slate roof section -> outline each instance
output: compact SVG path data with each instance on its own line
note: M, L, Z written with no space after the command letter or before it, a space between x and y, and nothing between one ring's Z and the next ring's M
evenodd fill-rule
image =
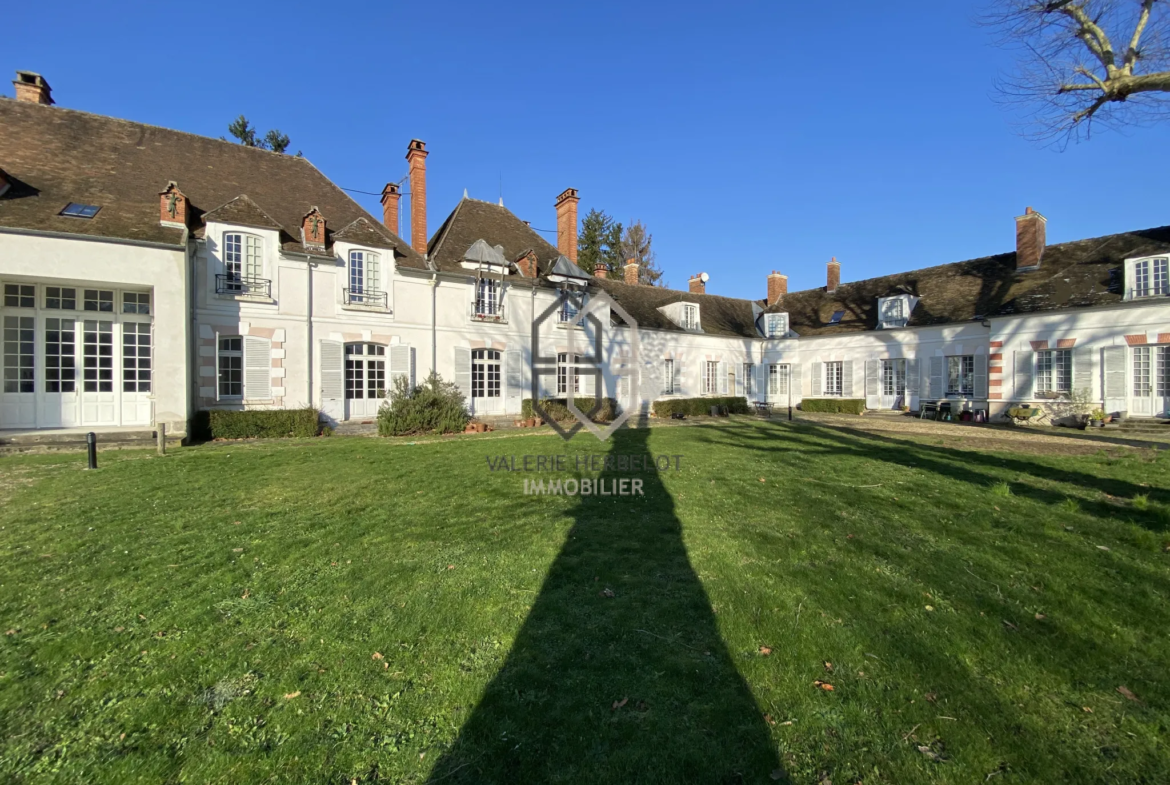
M483 239L493 246L502 246L506 261L514 262L530 249L536 254L540 273L546 274L561 253L538 233L503 206L464 197L434 234L428 245L429 260L441 271L459 271L465 252L478 240Z
M203 214L201 221L205 224L213 221L267 229L281 230L285 229L245 194L235 198L220 206Z
M756 313L762 310L762 304L747 300L708 294L696 294L658 287L642 285L631 285L620 281L607 279L594 279L594 283L604 290L636 320L640 328L687 332L657 309L678 301L699 304L701 332L705 334L750 339L760 337L756 324Z
M1170 252L1170 226L1051 245L1046 248L1039 269L1017 273L1014 252L841 284L831 295L822 288L790 293L767 311L788 311L791 329L801 336L828 335L878 329L877 298L906 293L922 298L910 314L909 327L965 322L1017 314L1048 312L1066 308L1101 306L1122 302L1123 268L1124 259ZM845 312L839 324L830 324L832 314L840 309Z
M300 218L314 205L318 205L331 231L365 217L385 246L395 248L399 265L426 268L425 260L406 243L380 224L307 160L178 131L57 107L0 99L0 165L17 182L0 199L0 227L5 227L171 244L183 243L183 230L159 224L159 193L172 179L188 199L191 231L200 233L205 211L217 210L244 195L269 220L282 227L282 247L289 251L306 252L300 241ZM102 209L90 221L61 217L58 212L70 202L99 205Z

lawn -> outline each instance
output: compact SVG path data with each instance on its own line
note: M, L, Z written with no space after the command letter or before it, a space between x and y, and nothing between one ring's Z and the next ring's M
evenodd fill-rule
M52 783L571 783L1164 783L1170 781L1170 644L1170 456L1119 447L1084 455L986 451L817 423L768 423L745 418L722 424L623 430L605 444L585 434L567 444L551 435L499 435L418 442L355 438L204 445L160 457L140 451L102 453L98 472L85 472L80 454L0 458L0 782ZM679 455L679 469L607 475L643 478L645 497L524 496L522 474L488 470L488 456L587 453Z

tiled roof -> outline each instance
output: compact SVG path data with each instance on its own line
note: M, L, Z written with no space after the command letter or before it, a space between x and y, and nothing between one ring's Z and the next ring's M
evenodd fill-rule
M627 284L622 281L596 278L593 282L604 290L636 320L640 328L668 330L685 332L658 309L663 306L679 302L699 304L701 332L705 334L749 338L760 337L756 327L754 310L761 309L762 304L747 300L708 294L696 294L652 286Z
M521 220L503 206L464 197L432 237L428 245L428 255L432 263L441 271L457 271L466 251L478 240L483 239L491 246L502 246L505 258L513 263L530 250L536 254L540 272L546 274L560 254L557 249Z
M183 230L159 224L159 194L172 179L188 200L190 227L197 234L201 231L205 212L214 210L221 219L233 214L256 226L257 221L271 222L282 228L282 247L303 253L299 222L312 205L319 206L331 235L362 217L369 222L368 230L381 239L383 246L396 248L399 265L425 267L425 262L409 245L380 224L304 158L276 153L191 134L68 109L0 99L0 165L16 182L0 199L0 227L176 244L183 242ZM98 205L101 209L93 219L81 220L58 215L68 202Z

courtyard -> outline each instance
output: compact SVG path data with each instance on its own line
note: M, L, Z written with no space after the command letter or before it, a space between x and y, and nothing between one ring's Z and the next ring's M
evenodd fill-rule
M445 782L1156 783L1170 780L1169 722L1170 458L1150 447L1011 431L916 423L899 429L865 418L824 417L791 423L750 419L620 431L605 444L585 434L567 443L544 432L417 440L358 438L216 443L170 451L104 451L92 473L79 453L0 457L0 780L19 783ZM501 455L674 455L667 469L639 466L644 496L526 496L523 482L539 475L490 469Z

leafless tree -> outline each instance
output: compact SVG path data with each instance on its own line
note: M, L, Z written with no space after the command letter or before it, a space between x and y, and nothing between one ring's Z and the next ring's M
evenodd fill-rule
M1170 0L996 0L994 8L982 20L998 31L1002 43L1021 52L1018 71L1000 80L997 90L1004 102L1026 106L1030 122L1024 135L1063 146L1069 142L1088 138L1095 126L1118 127L1137 125L1170 116Z

